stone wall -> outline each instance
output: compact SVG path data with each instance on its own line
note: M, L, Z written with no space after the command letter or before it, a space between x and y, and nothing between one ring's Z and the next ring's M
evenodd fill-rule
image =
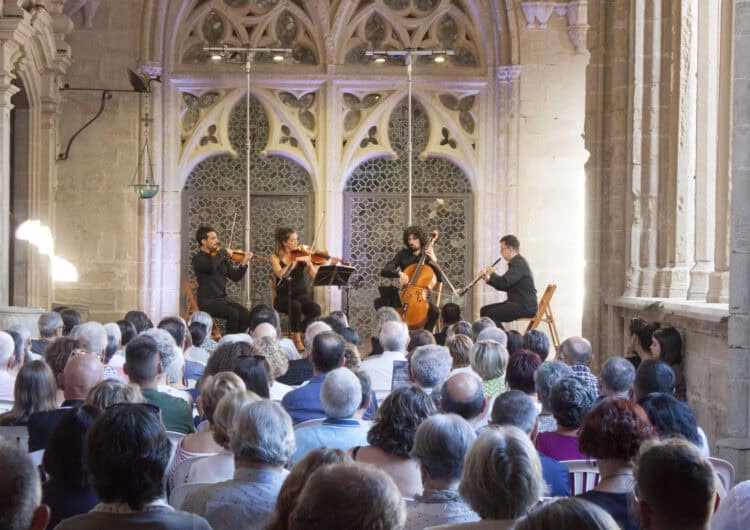
M101 117L77 137L71 149L69 160L58 162L58 182L55 196L56 206L55 235L58 251L78 267L80 278L76 284L56 284L53 304L69 305L88 310L91 318L107 322L121 318L126 311L138 307L139 270L137 265L140 251L138 232L140 203L130 187L139 154L139 97L131 93L114 93ZM116 2L104 2L97 11L91 28L82 27L82 13L75 17L76 29L68 38L73 50L74 63L66 76L70 85L76 87L130 89L126 68L136 69L139 56L140 28L143 0L121 0ZM78 92L64 92L65 99L60 124L61 150L65 147L72 134L96 113L99 107L101 93L92 91Z

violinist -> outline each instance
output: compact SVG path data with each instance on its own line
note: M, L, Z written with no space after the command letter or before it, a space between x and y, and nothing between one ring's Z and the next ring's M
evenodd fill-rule
M247 271L249 262L253 255L251 252L236 251L231 249L221 248L216 230L208 226L200 226L196 232L196 239L200 247L199 252L192 257L192 265L198 283L197 300L200 310L207 312L213 317L226 319L226 333L241 333L247 330L249 323L249 311L240 304L228 300L226 289L227 279L237 282L243 278ZM238 267L234 267L231 263L231 257L239 254Z
M433 247L427 248L427 235L423 228L418 226L410 226L403 231L403 242L404 246L383 268L380 273L382 277L399 279L399 283L402 287L410 282L410 277L403 272L408 266L419 262L423 254L426 256L425 265L438 264ZM429 307L427 321L424 328L430 331L433 330L439 316L439 308L433 303L429 301ZM392 305L396 308L399 304L398 293L395 297L391 296L386 297L392 300L383 300L384 305ZM432 267L439 282L443 280L438 268ZM381 287L381 293L385 292Z
M298 236L293 228L278 228L275 234L275 251L270 260L276 280L276 295L274 303L274 307L277 311L288 314L294 342L298 349L303 346L302 341L302 335L308 323L321 314L321 308L313 299L311 280L315 278L318 268L313 262L311 253L298 252L299 246Z

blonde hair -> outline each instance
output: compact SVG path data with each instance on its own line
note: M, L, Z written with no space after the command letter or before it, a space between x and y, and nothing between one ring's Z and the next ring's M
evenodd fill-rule
M255 355L260 356L266 359L270 368L269 376L272 381L288 372L289 361L282 349L279 342L275 339L271 337L262 337L254 340L251 346L251 352Z
M213 419L216 408L222 397L228 393L237 391L240 392L247 390L244 381L237 375L231 372L220 372L213 376L209 376L202 382L200 395L204 417L213 425Z
M473 345L473 342L471 338L462 334L454 335L446 339L445 345L448 349L453 361L453 367L458 368L468 366L470 363L470 352Z
M262 400L259 396L253 392L238 390L227 393L221 398L216 406L213 416L213 438L216 443L227 449L229 449L231 435L236 425L238 416L240 411L245 404Z
M508 351L503 345L496 341L492 340L479 341L472 346L469 352L469 358L471 366L483 380L488 380L494 379L504 375L508 365L509 357Z
M134 385L128 384L112 379L107 379L97 384L90 390L85 402L86 405L92 405L98 407L103 410L114 404L121 403L145 403L145 399L139 387Z

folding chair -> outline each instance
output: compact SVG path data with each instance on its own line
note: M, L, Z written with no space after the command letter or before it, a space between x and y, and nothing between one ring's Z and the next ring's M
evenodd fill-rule
M533 317L518 318L519 321L529 321L525 332L535 329L542 323L548 324L553 345L555 349L559 348L560 341L554 318L551 309L550 302L552 297L556 290L556 284L548 284L539 302L537 314Z
M571 490L571 495L578 495L594 488L599 480L599 472L595 461L587 460L569 460L560 462L567 466L570 474Z

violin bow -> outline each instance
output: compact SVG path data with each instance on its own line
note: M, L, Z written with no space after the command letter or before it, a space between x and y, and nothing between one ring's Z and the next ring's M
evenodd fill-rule
M315 244L324 220L325 220L326 212L324 211L319 222L315 231L313 239L311 245L311 249L313 252L315 248Z
M230 238L228 248L232 248L233 237L235 228L236 220L238 212L236 208L234 211L234 216L230 234Z

